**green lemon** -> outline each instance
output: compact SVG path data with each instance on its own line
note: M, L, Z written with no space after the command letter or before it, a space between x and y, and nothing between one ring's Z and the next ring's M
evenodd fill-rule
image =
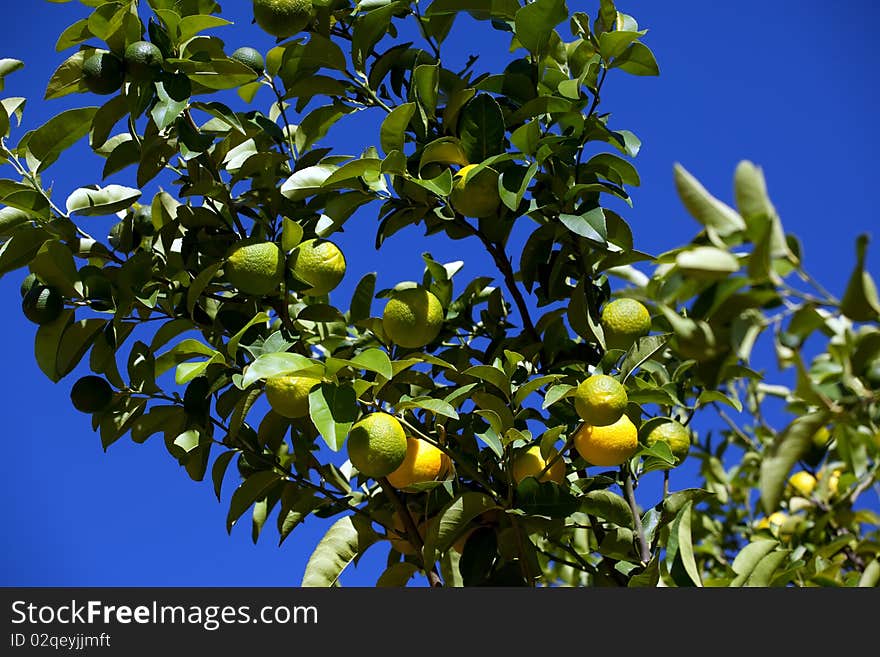
M359 472L369 477L376 478L385 477L393 472L404 462L407 452L407 442L404 430L397 418L382 412L377 412L366 416L354 424L349 432L347 449L350 461Z
M55 288L38 284L32 287L27 293L22 301L22 309L24 314L30 321L41 325L50 323L58 319L63 310L63 297Z
M671 452L680 462L687 458L691 444L691 435L687 428L679 422L673 420L669 420L654 427L645 437L645 444L649 447L659 442L665 442L669 447Z
M261 53L257 50L251 47L241 47L234 51L230 56L230 58L243 64L254 70L257 74L262 74L265 68L265 61Z
M501 202L498 190L498 173L490 168L485 168L473 175L468 176L469 172L477 165L466 165L455 174L453 188L449 198L452 206L455 211L467 217L483 218L493 215L497 212Z
M283 279L284 271L284 259L281 250L274 242L260 242L237 246L231 251L224 268L227 280L235 287L245 294L261 296L275 292Z
M124 80L123 63L119 58L107 51L96 51L85 59L82 68L82 77L83 83L89 91L101 95L111 94L120 90Z
M309 416L309 392L322 381L318 378L310 376L282 375L267 379L265 389L267 399L273 411L284 417L291 418L297 418Z
M154 80L162 70L163 57L159 48L153 43L146 41L137 41L127 47L124 54L125 67L128 75L132 80L147 82Z
M253 9L255 21L267 33L278 38L285 38L301 32L311 21L313 17L313 9L311 0L253 0Z
M442 328L444 317L443 307L435 295L422 288L409 288L395 293L385 306L382 319L384 332L392 342L406 348L420 348L434 341L438 336Z
M581 419L588 424L595 426L605 426L615 423L625 412L628 401L628 396L623 385L611 376L603 374L595 374L582 381L576 389L574 399L575 407Z
M346 263L343 253L333 242L326 240L315 239L305 241L296 247L288 257L287 266L292 272L296 278L313 286L303 292L313 296L325 295L337 287L344 277L346 270Z
M628 349L638 338L648 334L651 328L651 319L650 314L645 306L635 299L621 298L608 303L602 310L600 322L604 332L607 349Z
M109 383L101 377L93 375L87 375L77 380L72 387L70 397L73 406L78 410L85 413L93 413L102 411L109 406L113 398L113 391Z

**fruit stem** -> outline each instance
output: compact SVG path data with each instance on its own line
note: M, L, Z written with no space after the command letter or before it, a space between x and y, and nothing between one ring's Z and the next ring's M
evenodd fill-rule
M663 477L663 490L662 495L664 500L669 496L670 478L670 470L663 470L664 479Z
M640 557L644 566L651 560L651 551L646 539L634 493L633 481L629 467L625 465L622 469L624 474L624 487L626 498L632 512L634 524L638 538L640 553Z
M409 510L397 494L394 488L386 478L382 476L379 480L380 485L397 513L403 522L409 542L416 547L420 555L424 546L424 542L416 524ZM442 582L434 564L429 567L424 561L424 556L422 556L422 566L431 587L442 587Z

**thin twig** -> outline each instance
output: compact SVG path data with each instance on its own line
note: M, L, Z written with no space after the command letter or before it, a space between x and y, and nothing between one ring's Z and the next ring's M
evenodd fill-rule
M429 566L424 560L424 556L422 549L424 546L424 541L412 516L409 510L397 494L395 490L386 477L381 477L379 481L384 493L388 498L404 525L408 540L416 549L418 553L422 555L422 564L424 572L430 583L431 587L442 587L442 582L433 563Z

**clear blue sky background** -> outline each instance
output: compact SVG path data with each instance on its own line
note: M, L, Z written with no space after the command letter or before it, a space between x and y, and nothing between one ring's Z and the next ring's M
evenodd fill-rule
M636 207L625 214L635 231L637 248L656 254L690 239L696 227L679 206L670 177L674 161L681 162L724 200L731 201L733 166L748 157L764 167L772 197L788 229L802 237L807 267L833 292L841 295L852 265L854 237L877 226L875 205L880 135L875 129L880 56L872 31L880 18L880 7L867 0L838 8L812 0L741 0L730 2L629 0L618 6L651 31L645 40L659 58L660 78L634 78L615 71L608 79L602 108L613 113L613 126L633 130L645 144L636 162L643 186L632 190ZM227 536L224 525L228 499L235 482L230 470L222 505L217 502L209 482L193 483L169 456L158 436L140 446L124 438L104 453L87 417L71 409L69 387L84 368L55 386L40 373L33 359L34 326L20 314L18 288L22 274L11 274L0 280L6 374L2 380L4 476L0 480L0 585L133 585L140 586L299 585L307 558L327 525L311 518L279 550L272 517L258 545L252 545L247 517ZM59 32L89 10L78 3L61 4L33 1L7 6L0 32L0 56L25 60L27 69L8 77L5 95L29 97L24 127L34 128L67 106L95 104L94 97L76 96L48 103L40 100L51 72L69 53L53 52ZM338 240L348 256L349 273L334 297L344 306L361 273L380 270L380 286L421 277L421 251L430 250L439 260L465 259L468 278L492 270L477 244L423 238L416 228L393 237L380 259L371 247L376 219L362 212ZM76 186L99 182L100 164L80 149L62 158L47 174L61 203ZM461 60L482 45L481 64L487 67L504 59L503 37L465 19L450 40ZM273 40L250 23L248 1L222 2L235 26L216 31L230 49L251 44L266 53ZM379 139L356 120L343 125L332 142L340 153L353 153ZM371 585L387 551L375 547L343 583ZM569 8L594 14L598 2L569 0ZM875 244L868 265L878 275L880 258ZM654 504L650 490L640 489L643 506ZM268 96L260 95L256 105L268 108ZM92 230L100 234L102 219L96 217ZM484 47L488 42L502 46L493 52Z

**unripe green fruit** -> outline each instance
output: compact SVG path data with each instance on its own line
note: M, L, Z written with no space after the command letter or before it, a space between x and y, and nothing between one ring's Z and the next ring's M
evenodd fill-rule
M261 53L257 50L251 47L241 47L234 51L230 56L230 58L243 64L254 70L257 74L262 74L265 68L265 61Z
M160 50L156 45L147 41L138 41L129 45L125 50L124 57L126 72L129 78L136 81L149 82L155 80L162 70L162 64L164 59Z
M107 51L97 51L83 61L82 74L82 80L88 90L99 95L107 95L119 91L124 80L123 63L119 58Z
M253 0L253 10L256 23L267 33L278 38L285 38L301 32L311 21L313 16L313 9L311 0Z
M81 378L75 382L71 390L70 396L73 406L78 410L85 413L95 413L105 410L113 400L113 391L109 383L101 377L93 375L89 375Z
M48 324L58 319L63 310L63 299L61 295L55 288L41 285L36 285L29 290L22 302L22 309L24 314L30 321L41 325Z

